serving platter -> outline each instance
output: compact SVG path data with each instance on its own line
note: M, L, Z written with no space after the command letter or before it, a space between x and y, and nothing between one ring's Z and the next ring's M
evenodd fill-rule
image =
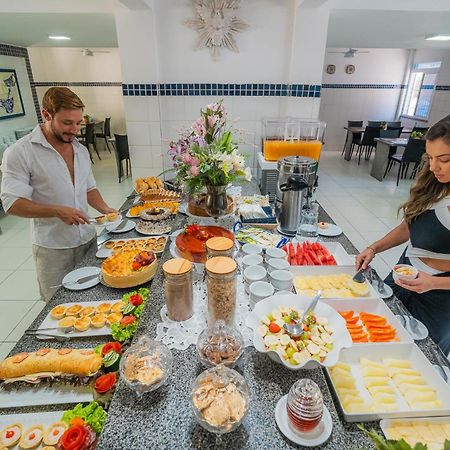
M55 330L41 331L47 335L52 335L56 337L62 336L74 338L111 335L111 328L106 324L100 328L90 327L85 331L79 331L75 330L70 333L65 333L61 330ZM67 303L62 304L63 306L68 307L78 304L84 307L91 306L96 308L103 303L110 303L111 305L120 301L120 299L110 301L95 301ZM50 311L43 321L39 326L38 329L51 328L58 327L59 320L51 318ZM41 340L54 339L51 337L37 334L36 337Z
M0 430L1 430L14 424L22 424L24 434L31 426L41 425L45 431L53 424L60 421L65 411L54 411L52 412L41 412L6 415L0 415ZM18 444L13 446L9 446L7 450L19 450L20 448ZM33 447L35 449L39 449L45 446L42 441L39 446Z
M110 240L102 244L98 250L96 254L96 258L107 258L113 254L113 248L107 248L113 243L115 245L120 242L126 243L132 241L138 242L142 243L150 240L150 238L129 238L125 239L118 239ZM156 250L145 249L151 251L156 254L160 254L164 251L167 241L167 236L156 235L151 237L154 239L158 239L160 238L164 239L164 245L162 249L155 251Z
M338 242L320 242L321 245L327 248L329 252L333 255L338 266L351 266L354 262L354 256L348 254L342 245ZM294 245L297 243L297 239L293 238L292 242Z
M361 367L359 363L361 358L367 358L380 364L384 358L392 358L410 361L412 368L421 373L429 386L436 391L436 396L442 403L442 407L433 409L414 409L410 407L391 379L390 386L394 388L398 409L389 411L379 411L370 410L352 413L347 411L343 406L330 372L331 368L325 369L330 383L338 399L338 404L347 422L374 421L391 418L428 417L444 416L450 414L450 388L437 373L429 361L416 345L412 343L399 343L395 344L385 343L372 343L369 348L365 345L354 346L350 349L345 349L340 352L339 362L348 364L351 368L351 373L355 380L357 389L361 397L368 403L373 399L364 385Z

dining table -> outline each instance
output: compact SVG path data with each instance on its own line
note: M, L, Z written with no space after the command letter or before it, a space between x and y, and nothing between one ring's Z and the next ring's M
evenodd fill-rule
M388 163L389 158L389 154L391 147L406 147L408 139L404 138L374 138L377 143L375 151L375 156L372 163L370 171L370 175L379 181L383 181L383 177Z
M350 127L346 126L343 128L347 131L347 135L343 150L344 158L345 160L350 161L351 159L351 147L353 139L353 135L356 134L360 134L364 133L365 129L365 127ZM413 130L414 129L408 128L404 128L401 134L411 134Z
M171 349L174 358L172 373L165 386L139 397L120 379L107 411L107 419L96 446L97 450L140 450L148 448L167 449L288 449L300 448L281 433L275 421L275 407L282 396L286 395L293 384L300 378L310 378L318 385L323 395L324 403L330 412L333 425L331 436L325 443L315 448L339 450L348 449L375 448L371 440L353 423L346 422L324 368L294 371L271 360L266 354L260 353L252 346L246 347L235 368L245 379L249 388L250 396L248 412L239 428L218 438L200 426L195 419L191 406L191 393L194 380L205 369L199 359L195 345L190 345L186 350ZM155 339L157 326L161 323L161 309L165 304L163 263L172 257L168 243L165 250L158 258L158 269L153 280L145 285L151 289L133 341L144 335ZM30 328L37 328L55 305L71 302L110 301L120 299L123 294L134 289L116 289L99 284L87 290L75 291L60 288L36 318ZM51 347L91 348L109 341L107 336L77 338L65 343L51 341ZM31 412L58 411L73 407L73 404L61 405L51 404L37 407L7 408L0 407L0 415ZM39 350L44 344L33 336L23 335L12 350L11 354ZM416 343L431 362L442 364L436 357L437 347L429 337ZM324 242L339 242L349 254L359 253L344 233L334 238L323 237ZM78 266L100 266L102 260L96 257L97 247L94 243ZM400 301L394 297L385 301L394 314L409 314ZM178 212L173 223L172 232L183 228L192 218ZM242 195L260 194L257 183L253 181L242 186ZM334 223L326 211L320 207L319 221ZM142 237L133 230L113 237L128 238ZM368 428L381 432L378 421L363 424ZM127 199L122 208L131 207L132 199ZM218 219L218 224L224 224L226 219Z

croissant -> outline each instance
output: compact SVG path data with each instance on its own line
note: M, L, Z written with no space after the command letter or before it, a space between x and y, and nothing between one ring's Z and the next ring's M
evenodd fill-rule
M94 375L100 368L102 364L102 357L90 349L57 349L43 348L35 352L22 352L7 358L0 363L0 380L6 380L14 378L26 377L43 373L70 375L74 375L82 377Z

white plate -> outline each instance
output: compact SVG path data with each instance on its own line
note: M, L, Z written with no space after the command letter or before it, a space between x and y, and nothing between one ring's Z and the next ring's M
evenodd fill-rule
M294 290L295 288L295 276L317 276L321 275L346 274L355 275L355 270L354 265L344 266L290 266L290 270L294 276ZM361 297L354 297L355 299L359 299L364 300L368 298L380 298L377 292L370 283L366 282L369 288L369 292L367 296ZM349 298L347 297L336 297L339 298Z
M31 426L42 425L45 433L50 426L56 422L60 421L65 411L54 411L52 412L41 412L6 415L0 415L0 430L14 424L19 423L23 426L23 432L25 433ZM20 448L18 444L13 446L8 447L8 450L19 450ZM41 441L41 445L36 448L41 448L45 445Z
M106 258L112 255L113 253L112 249L109 249L105 247L106 241L104 244L103 243L97 252L96 255L97 258ZM130 240L138 241L140 240L144 240L147 238L129 238L125 239L120 239L110 240L106 242L116 242L121 241L126 242ZM162 253L165 249L165 246L163 250L157 252L153 251L153 253L158 254ZM166 236L157 235L153 237L157 238L162 237L167 238L167 236ZM166 240L165 245L166 245L167 241Z
M90 223L96 226L103 227L111 225L112 226L117 226L120 222L122 219L122 214L119 213L117 219L113 221L108 221L108 220L101 224L96 222L95 218L90 219Z
M87 330L82 332L74 330L74 332L67 334L62 331L58 330L53 330L43 331L43 333L52 335L57 336L63 336L76 338L80 337L103 336L110 335L111 331L110 327L105 324L105 326L100 328L91 327ZM73 303L65 303L61 305L68 307L78 304L84 307L89 306L97 307L102 303L109 303L113 304L121 300L119 299L111 301L96 301ZM47 316L39 326L37 329L58 327L58 320L52 318L49 311ZM39 339L45 340L52 339L51 337L35 336Z
M319 227L318 228L318 234L322 236L331 237L335 237L340 235L343 231L340 227L334 224L328 223L328 227L323 229Z
M76 403L89 402L93 400L93 390L91 385L79 386L73 386L66 384L54 382L51 386L43 384L33 385L12 389L7 391L0 388L0 408L50 405L57 404Z
M309 369L321 366L333 366L338 362L340 351L344 348L348 348L352 346L352 341L349 333L346 327L345 320L329 305L319 301L315 309L315 316L327 317L329 325L334 329L333 338L333 348L327 355L324 361L320 362L314 359L308 360L302 364L294 365L286 361L275 351L268 351L265 346L263 338L258 332L258 328L262 324L261 320L274 309L282 305L288 307L305 310L310 303L311 299L294 294L287 295L275 295L267 298L256 303L255 308L246 316L245 325L253 330L252 342L256 350L262 353L266 353L270 358L279 363L292 370Z
M82 290L90 288L100 283L99 278L97 277L86 282L81 284L70 283L84 277L92 275L99 275L101 271L98 267L89 266L87 267L80 268L68 273L63 279L62 283L65 288L69 290Z
M418 324L417 331L417 333L413 332L409 324L409 316L405 315L396 315L396 318L400 321L398 322L403 323L402 318L405 320L405 328L406 330L411 336L414 340L422 340L429 336L428 335L429 333L427 328L422 322L417 319L416 320Z
M289 423L287 412L287 395L284 395L278 402L275 409L275 420L281 432L291 441L301 446L308 447L318 446L327 441L331 434L333 425L330 413L326 405L323 405L323 414L322 419L316 429L308 433L300 433L293 430Z
M399 343L395 344L377 343L372 343L369 347L361 345L342 351L340 355L339 361L349 364L351 367L352 374L356 381L356 387L364 400L371 401L371 396L364 386L361 370L359 363L361 356L377 362L381 362L383 358L392 358L410 360L412 368L422 373L423 377L430 386L436 390L437 398L442 402L443 406L439 409L415 410L411 408L392 382L391 385L395 389L399 409L395 411L376 412L372 411L353 413L347 412L342 408L346 422L375 421L385 418L397 418L442 416L450 414L450 387L437 373L429 361L416 345L411 343ZM336 391L327 367L327 373L330 378L330 383Z
M391 287L388 284L384 283L384 286L385 292L383 295L382 293L378 291L376 282L374 282L373 285L374 288L378 294L382 299L387 299L393 296L393 291Z
M136 224L135 222L131 220L127 220L127 221L124 227L119 230L115 230L121 222L115 223L109 224L111 225L106 226L106 230L111 233L122 233L130 231L135 228Z
M334 257L338 266L345 265L350 265L354 264L354 256L348 254L341 244L337 242L318 242L323 246L328 249L328 250ZM297 243L297 239L295 237L291 240L294 245Z
M365 299L362 301L359 299L349 299L345 298L338 301L331 299L323 299L321 300L339 312L352 310L356 313L365 312L382 316L386 318L388 323L397 330L397 336L400 340L400 342L405 342L412 343L413 341L410 335L401 324L396 317L385 303L385 302L380 299ZM355 343L352 345L361 346L370 346L375 343ZM386 344L395 344L399 342L386 342Z

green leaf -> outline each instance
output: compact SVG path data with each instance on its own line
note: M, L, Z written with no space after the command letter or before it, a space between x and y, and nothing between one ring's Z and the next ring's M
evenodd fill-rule
M444 445L444 450L450 450L450 441L447 439L446 438Z

